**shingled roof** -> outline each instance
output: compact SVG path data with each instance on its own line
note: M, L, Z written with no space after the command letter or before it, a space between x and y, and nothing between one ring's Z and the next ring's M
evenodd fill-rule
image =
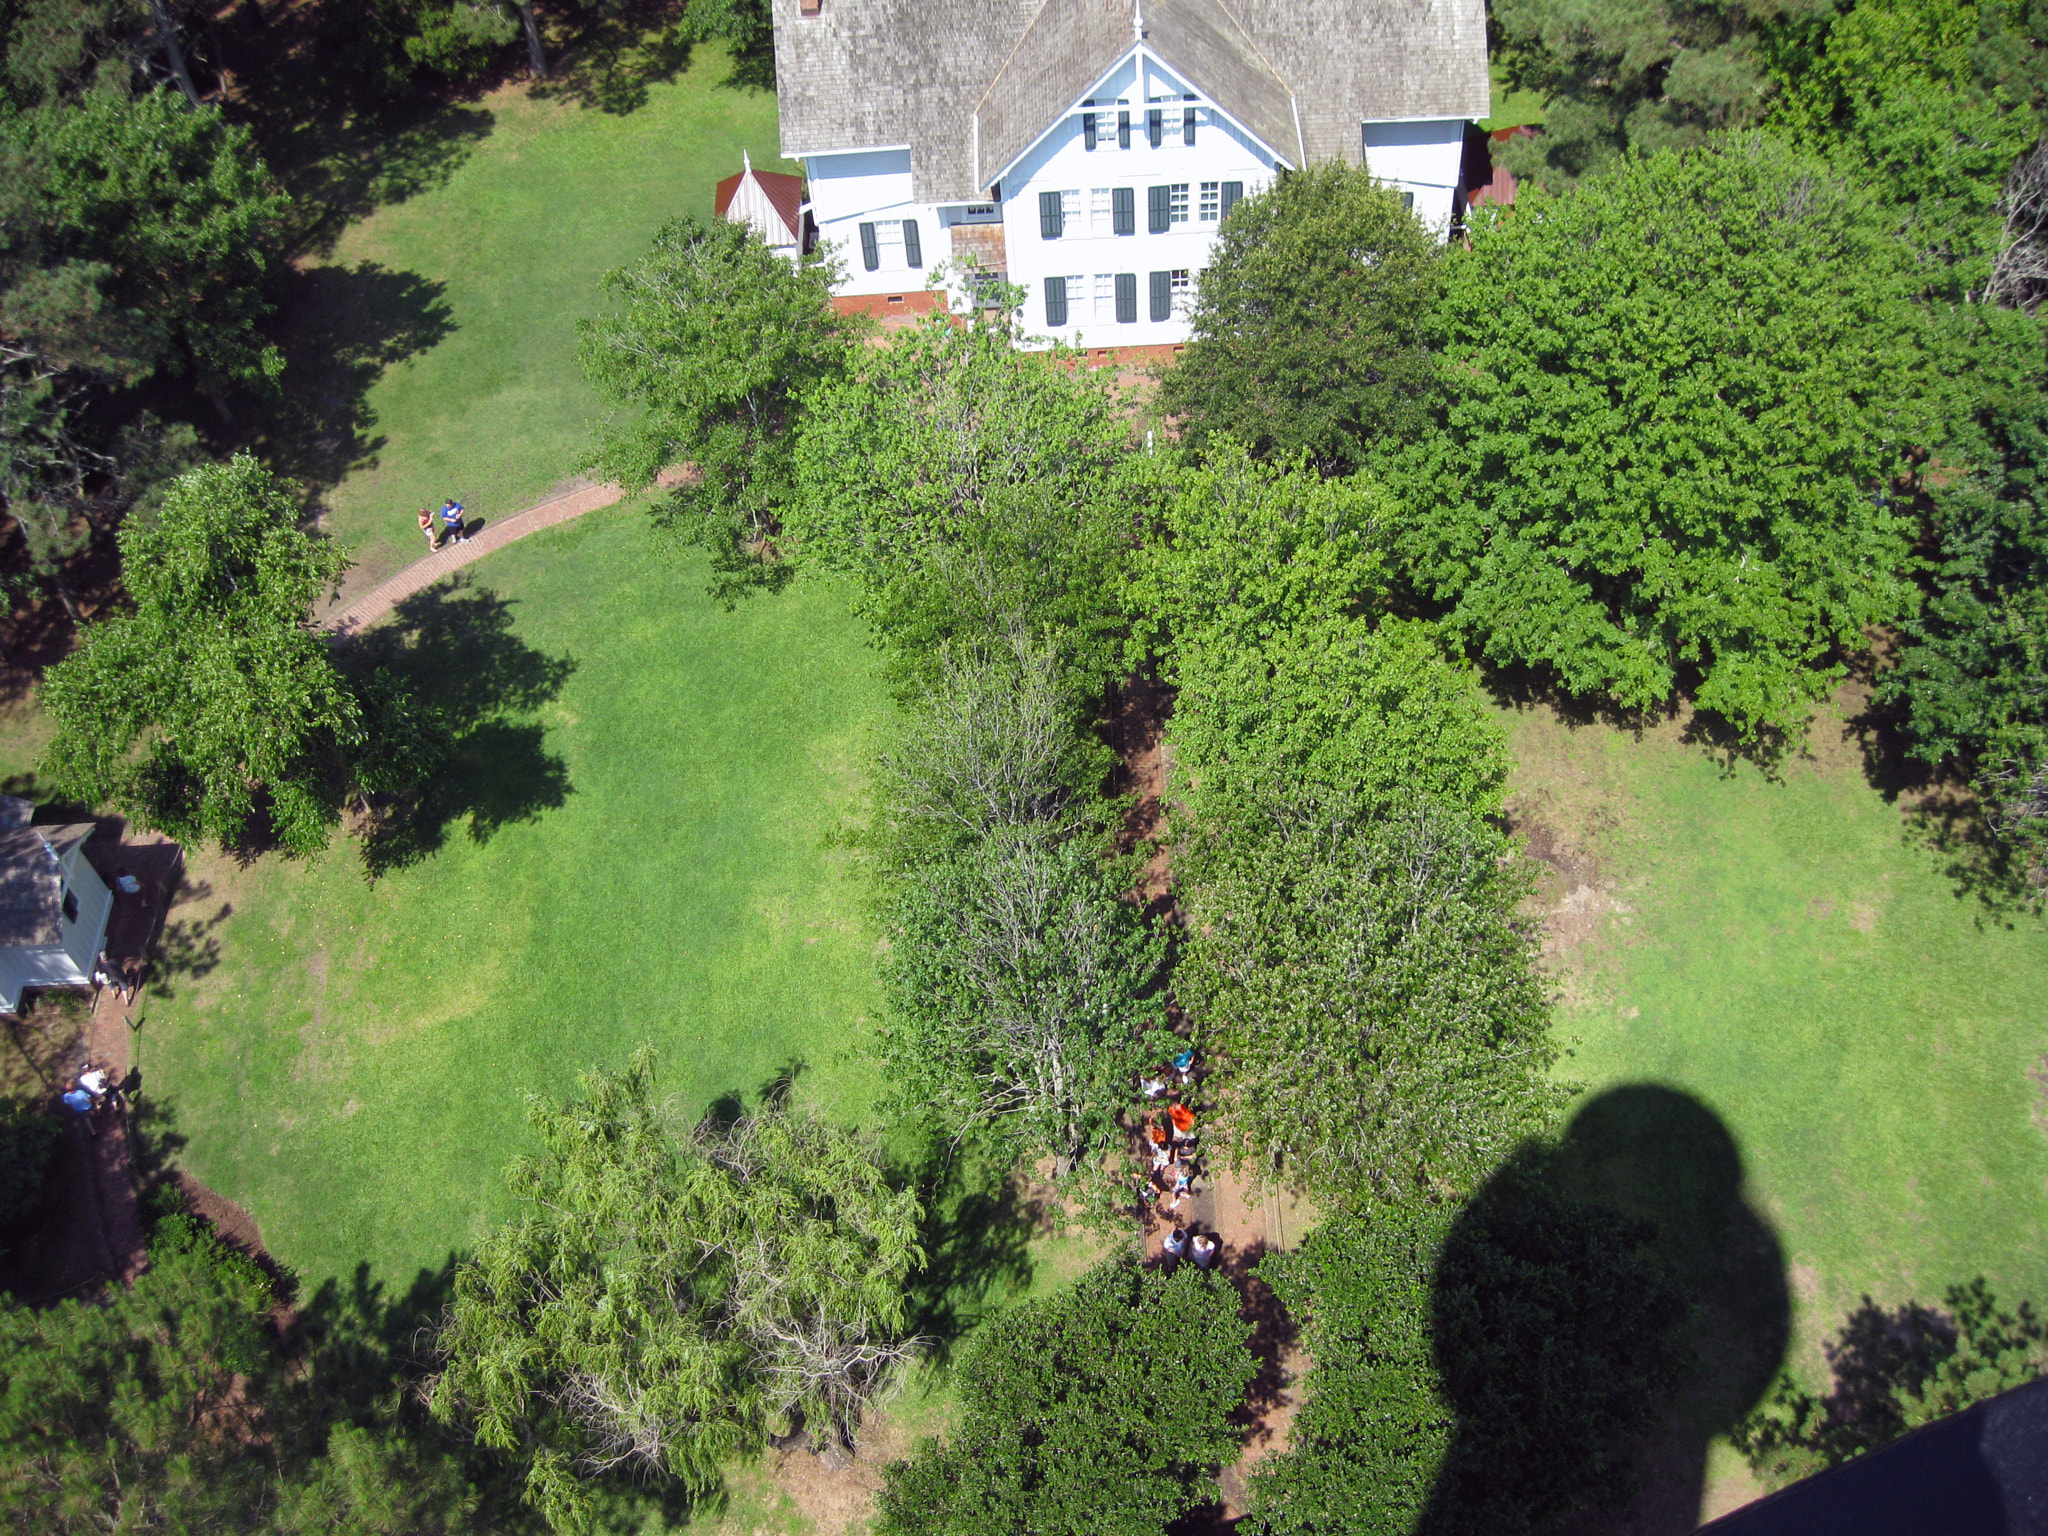
M923 202L972 200L1132 47L1141 7L1129 0L822 0L817 15L799 16L799 0L773 0L782 151L790 157L861 148L910 147L914 198ZM1147 48L1285 158L1362 160L1361 121L1484 117L1490 106L1483 0L1148 0L1141 10Z
M62 941L61 897L64 881L58 857L93 834L92 823L62 826L0 828L0 947L40 947Z

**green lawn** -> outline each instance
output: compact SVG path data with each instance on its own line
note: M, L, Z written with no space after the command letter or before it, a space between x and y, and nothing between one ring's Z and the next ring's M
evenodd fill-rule
M1490 115L1476 126L1488 132L1515 126L1541 126L1545 119L1546 100L1540 93L1532 90L1516 90L1508 84L1499 65L1490 65L1491 87Z
M195 854L191 872L203 891L178 908L172 952L202 974L171 978L172 997L151 999L137 1049L148 1097L169 1111L184 1167L253 1214L272 1252L316 1282L367 1261L375 1278L403 1282L470 1242L507 1208L499 1175L522 1141L521 1094L566 1094L580 1068L623 1061L642 1040L661 1048L664 1082L693 1113L727 1091L750 1095L794 1057L807 1063L798 1092L837 1114L857 1116L876 1089L860 1040L876 1003L872 937L845 854L827 845L852 808L886 703L861 632L835 587L807 584L727 613L703 596L704 573L657 552L644 511L622 506L534 536L473 567L474 585L415 614L457 713L480 723L435 794L444 845L371 885L347 844L310 868L267 858L245 872L220 855Z
M1910 1297L1936 1303L1947 1285L1983 1272L2004 1298L2048 1297L2048 1113L2037 1074L2048 1052L2048 934L2038 918L1999 919L1956 891L1940 858L1910 837L1902 814L1865 781L1860 754L1833 714L1816 724L1809 756L1773 783L1746 765L1728 773L1668 728L1637 739L1602 726L1568 730L1546 711L1527 710L1512 719L1519 812L1556 833L1574 876L1550 882L1553 901L1575 884L1593 935L1569 952L1561 1030L1578 1042L1565 1071L1595 1091L1631 1081L1667 1084L1700 1099L1731 1131L1747 1167L1749 1201L1782 1242L1792 1309L1791 1365L1820 1383L1820 1345L1865 1291L1888 1305ZM1724 1502L1745 1486L1726 1452L1716 1462Z
M642 252L660 222L687 211L710 217L716 180L739 170L743 148L760 168L780 168L774 97L725 87L727 60L717 48L698 48L689 67L673 81L652 83L644 105L623 115L508 88L450 112L450 136L477 135L473 148L443 184L351 224L325 264L311 271L311 301L294 317L288 345L288 420L263 446L273 459L319 485L349 471L326 495L328 528L359 551L351 586L360 590L424 552L412 519L419 505L453 495L487 520L524 507L572 474L600 406L575 366L576 320L597 312L599 276Z

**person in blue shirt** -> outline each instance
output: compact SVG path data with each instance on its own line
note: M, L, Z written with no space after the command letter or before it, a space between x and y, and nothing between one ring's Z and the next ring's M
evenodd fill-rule
M452 499L447 499L441 512L441 516L444 527L454 538L457 543L466 542L468 537L465 526L465 510L462 505Z

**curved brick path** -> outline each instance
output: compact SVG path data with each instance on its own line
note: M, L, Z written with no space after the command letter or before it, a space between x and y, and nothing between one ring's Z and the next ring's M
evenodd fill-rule
M618 502L625 493L616 482L578 486L488 525L464 542L449 544L402 570L320 622L320 627L341 637L353 635L391 611L399 602L433 585L456 570L509 543L540 530ZM689 467L673 466L657 476L657 485L667 489L681 483Z

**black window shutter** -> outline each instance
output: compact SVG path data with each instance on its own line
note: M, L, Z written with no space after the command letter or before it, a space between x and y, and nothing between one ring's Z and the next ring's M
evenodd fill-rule
M1134 189L1126 187L1112 188L1113 231L1116 236L1135 235L1135 206Z
M1118 115L1118 133L1119 149L1128 150L1131 145L1131 114L1127 111L1120 111Z
M1183 134L1183 143L1188 146L1196 145L1196 110L1193 106L1184 109L1182 126Z
M1161 147L1163 139L1163 111L1159 109L1150 109L1147 115L1147 135L1150 145L1154 148Z
M1172 307L1171 273L1167 271L1155 271L1150 274L1150 319L1155 322L1171 319Z
M879 254L875 224L871 222L864 222L859 225L859 232L862 255L865 270L872 272L879 268Z
M921 242L917 222L913 219L904 219L902 223L903 240L907 265L912 268L922 268Z
M1148 189L1148 231L1155 234L1167 232L1170 226L1170 189L1162 184Z
M1046 323L1051 329L1066 326L1068 319L1068 303L1065 277L1049 277L1044 280Z
M1123 273L1115 275L1115 310L1117 322L1121 324L1135 323L1137 318L1137 279L1135 273Z
M1097 116L1094 112L1083 113L1083 128L1084 150L1092 152L1097 148Z
M1060 194L1056 191L1046 191L1039 194L1039 202L1042 238L1049 240L1060 238L1063 232L1063 212Z
M1243 196L1243 183L1239 181L1226 181L1221 185L1220 217L1227 218L1232 208Z

